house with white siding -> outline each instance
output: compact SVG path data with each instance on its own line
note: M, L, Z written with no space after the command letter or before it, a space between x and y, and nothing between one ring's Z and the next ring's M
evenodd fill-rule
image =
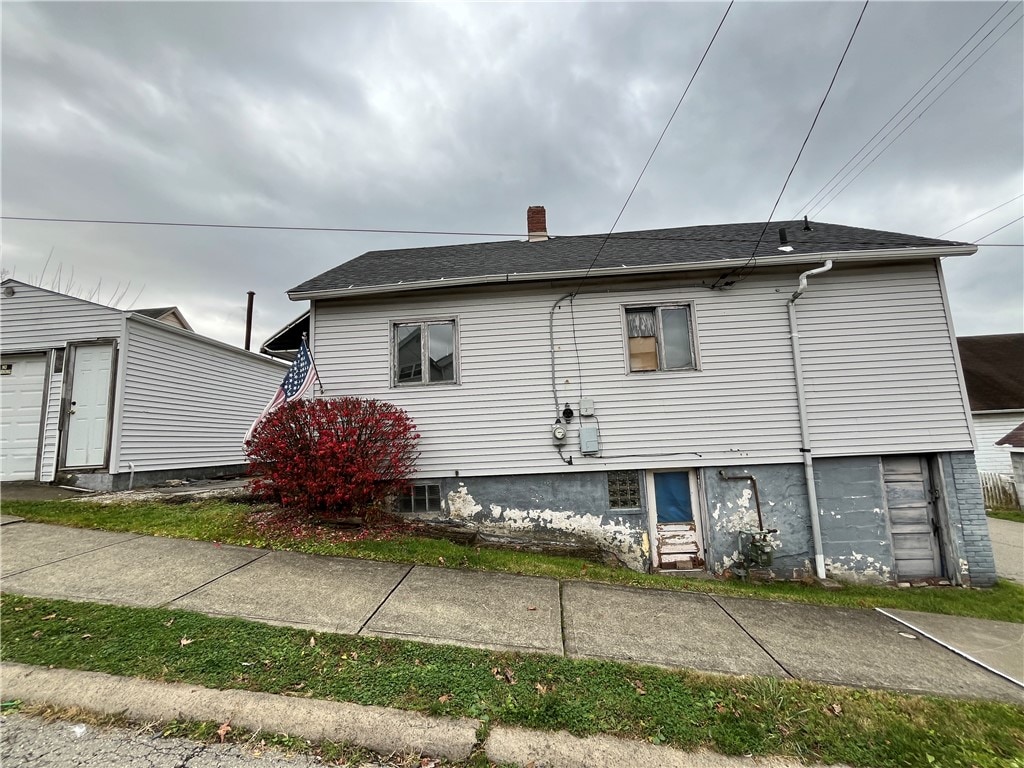
M241 443L247 429L273 395L286 371L287 365L193 333L176 307L125 312L8 278L0 286L0 405L0 479L58 482L102 490L116 490L172 478L198 478L244 470L246 462Z
M976 461L980 472L996 472L1009 475L1012 471L1010 451L1004 446L998 446L997 442L1024 420L1024 333L959 337L957 341L963 369L976 439Z
M532 207L526 240L369 252L290 289L291 299L308 303L311 345L326 397L347 395L387 400L408 411L422 436L417 475L401 506L407 513L491 532L514 532L595 543L631 568L799 578L827 576L858 581L940 580L981 585L994 582L994 568L975 463L971 420L939 259L971 255L977 249L968 244L819 222L794 221L703 226L588 236L548 237L544 208Z

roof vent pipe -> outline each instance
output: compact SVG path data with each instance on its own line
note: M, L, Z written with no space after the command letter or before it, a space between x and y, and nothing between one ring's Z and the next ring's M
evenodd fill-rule
M812 229L809 224L808 218L805 214L804 218L804 222L803 231L812 231Z
M798 288L787 303L794 368L801 439L801 452L803 460L815 563L815 573L818 579L826 578L813 464L805 391L802 370L802 362L796 310L796 302L807 289L807 278L828 271L832 268L832 260L827 260L822 267L806 271L800 275Z
M546 211L544 206L530 206L527 211L527 220L528 238L529 242L543 241L549 239L548 236L546 222Z

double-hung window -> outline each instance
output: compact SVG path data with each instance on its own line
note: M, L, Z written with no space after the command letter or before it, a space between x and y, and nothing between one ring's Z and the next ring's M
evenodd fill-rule
M624 308L630 373L665 370L683 370L696 368L696 361L691 307L687 304L664 304L652 306L630 306Z
M439 383L454 383L457 379L456 325L455 320L444 320L412 323L397 323L393 325L393 384L397 386Z

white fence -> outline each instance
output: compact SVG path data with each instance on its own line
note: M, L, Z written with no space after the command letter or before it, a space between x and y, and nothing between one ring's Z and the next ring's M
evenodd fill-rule
M1012 476L995 472L980 472L981 485L986 509L1000 508L1019 509L1021 505Z

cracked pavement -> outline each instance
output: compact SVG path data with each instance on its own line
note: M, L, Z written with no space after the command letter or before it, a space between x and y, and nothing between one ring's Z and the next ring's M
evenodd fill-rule
M79 768L83 766L117 766L121 768L310 768L323 765L322 761L312 756L287 754L276 750L245 748L230 744L205 744L178 737L165 738L147 729L111 727L100 727L65 721L46 722L41 719L18 714L0 716L0 763L7 768L26 766L33 768ZM387 763L362 763L358 768L389 768Z

